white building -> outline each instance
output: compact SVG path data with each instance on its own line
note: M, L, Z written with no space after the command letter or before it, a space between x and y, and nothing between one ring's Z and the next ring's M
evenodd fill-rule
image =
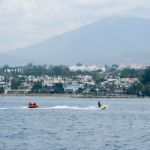
M144 69L149 66L150 66L150 65L140 64L120 64L119 66L118 64L118 69L122 70L123 69L127 68L134 69Z
M5 77L4 76L0 76L0 82L3 81L4 81Z
M74 92L78 91L79 88L82 88L83 90L84 86L83 84L78 84L77 82L73 82L70 84L65 84L64 87L64 91L67 92Z
M79 66L73 65L74 66L70 66L69 69L72 71L96 71L100 69L99 67L98 69L98 67L94 65L90 66L83 65Z

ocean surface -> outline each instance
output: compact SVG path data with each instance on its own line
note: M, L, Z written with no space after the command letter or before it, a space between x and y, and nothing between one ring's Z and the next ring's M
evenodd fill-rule
M95 99L82 98L56 97L10 97L4 97L0 96L0 150L150 150L150 99ZM28 109L27 106L28 102L36 102L40 107L36 109ZM97 102L100 100L104 104L105 104L109 107L105 110L101 110L97 108Z

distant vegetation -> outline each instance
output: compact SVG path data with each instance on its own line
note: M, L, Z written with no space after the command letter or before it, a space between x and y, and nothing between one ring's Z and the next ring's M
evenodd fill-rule
M49 76L56 77L60 76L65 78L66 77L71 79L74 80L79 76L83 76L87 75L92 77L92 78L95 82L95 86L90 86L90 91L91 91L95 92L99 87L99 91L105 91L109 88L110 91L111 89L111 92L114 92L114 88L117 88L113 85L107 85L106 87L102 87L100 84L108 79L131 78L138 78L139 82L134 82L134 84L126 89L122 88L124 94L128 94L140 96L150 96L150 67L148 67L144 69L136 69L126 68L122 70L118 70L117 65L113 65L110 67L106 67L106 71L104 73L102 70L92 71L71 71L68 66L62 66L64 65L59 66L47 65L34 65L30 63L28 65L24 66L11 67L7 65L0 67L0 75L5 77L4 81L8 83L10 79L11 81L11 89L16 89L21 86L21 83L25 82L27 76L33 76L37 77L46 75ZM64 93L63 86L61 83L58 83L53 85L53 92L57 93L59 94ZM43 82L39 81L34 83L33 84L31 92L36 93L38 93L42 87L42 83ZM4 88L0 86L0 93L4 93ZM44 92L48 91L48 87L47 89L43 89ZM89 88L89 86L85 84L85 88Z

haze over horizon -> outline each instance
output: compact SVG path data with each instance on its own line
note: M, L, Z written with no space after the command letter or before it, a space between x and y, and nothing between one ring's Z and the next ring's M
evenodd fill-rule
M133 1L125 0L120 1L116 0L112 1L108 0L100 0L102 1L96 0L95 1L89 0L54 0L56 1L50 0L28 0L24 1L16 0L2 0L0 3L0 12L1 22L0 27L1 25L0 32L1 32L0 39L0 52L5 52L11 50L28 46L34 43L37 43L46 39L78 28L84 25L97 20L101 20L105 18L110 17L115 15L125 17L133 17L144 18L150 19L150 2L147 0L139 1L141 0L131 0Z
M19 48L12 51L6 52L5 55L0 56L0 64L26 64L30 62L37 64L46 64L61 65L59 64L66 65L75 64L79 62L85 64L104 64L123 63L127 64L132 63L145 64L150 64L149 58L150 52L149 47L150 49L150 41L149 43L150 35L150 19L143 19L127 17L126 18L122 17L115 16L106 18L101 21L97 21L86 25L79 28L54 37L48 38L41 42L28 46L24 48ZM3 58L6 57L6 59Z

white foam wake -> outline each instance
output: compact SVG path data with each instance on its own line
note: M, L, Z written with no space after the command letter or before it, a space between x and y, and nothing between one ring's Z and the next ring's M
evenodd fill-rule
M62 106L57 106L46 108L49 109L65 109L78 110L95 110L98 108L94 106L81 107L75 106L74 106L60 105ZM40 108L39 107L39 109L40 109Z
M74 106L60 105L61 106L57 105L59 106L47 107L39 107L34 109L39 109L37 110L41 109L45 110L43 109L47 110L45 109L52 110L66 110L64 109L68 110L66 109L71 110L95 110L99 109L95 106L90 106L84 107ZM14 110L17 109L15 110L22 109L30 109L26 107L2 107L4 108L0 108L0 110Z
M0 110L10 110L23 109L29 109L26 107L2 107L4 108L0 108Z

